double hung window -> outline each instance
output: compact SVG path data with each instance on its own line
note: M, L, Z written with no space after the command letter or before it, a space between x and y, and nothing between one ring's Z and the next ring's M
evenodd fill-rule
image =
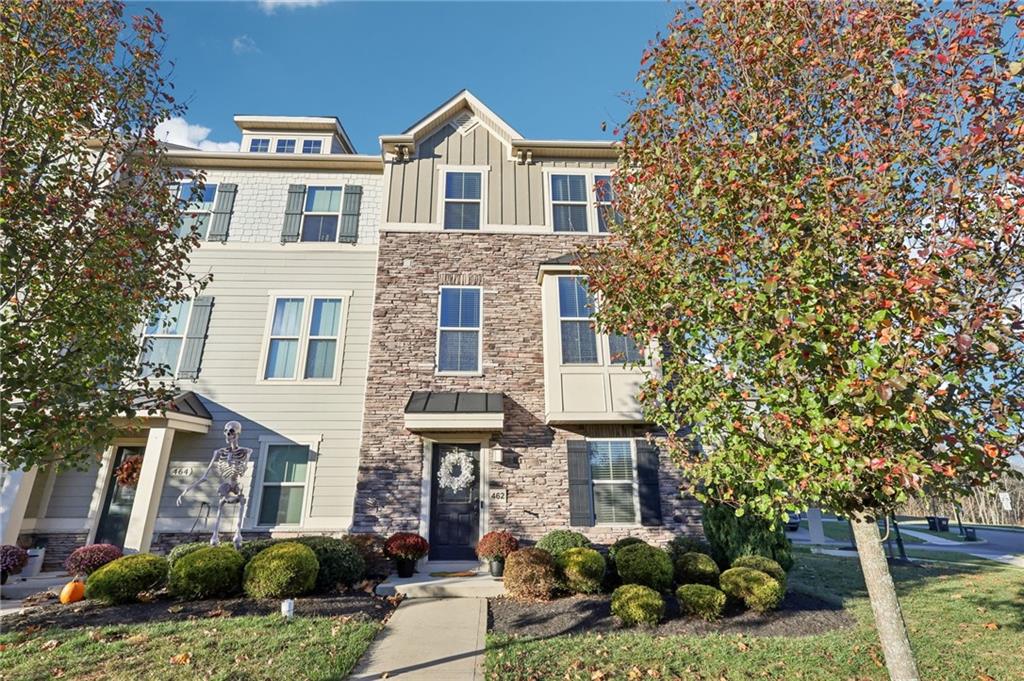
M324 242L333 242L337 240L337 232L343 192L341 186L329 187L308 187L306 191L305 203L301 235L301 241Z
M629 440L592 440L587 443L590 462L594 515L596 524L633 524L638 522L636 478L633 441Z
M169 305L168 309L157 313L144 329L143 348L141 358L141 375L151 375L161 366L168 375L174 375L177 371L191 308L191 300L187 300Z
M303 445L287 444L271 444L266 446L266 455L260 483L260 501L257 521L259 525L299 525L302 521L305 498L307 474L309 463L309 447Z
M437 360L437 372L442 373L462 373L475 374L481 371L482 291L479 287L446 287L441 288L440 294Z
M217 190L217 184L205 184L199 197L192 196L198 183L190 182L180 183L178 190L178 199L182 208L182 214L178 229L178 236L188 236L194 228L201 239L206 239L211 213L214 207Z
M443 210L443 229L460 230L478 230L481 226L482 202L482 173L475 172L447 171L445 175L445 188Z
M345 303L342 297L296 295L275 297L272 301L272 311L266 349L263 376L264 380L337 380L339 372L339 352L341 347L343 307Z
M562 364L597 364L598 360L596 332L592 321L593 307L593 299L587 289L585 276L559 276L558 281L558 298Z

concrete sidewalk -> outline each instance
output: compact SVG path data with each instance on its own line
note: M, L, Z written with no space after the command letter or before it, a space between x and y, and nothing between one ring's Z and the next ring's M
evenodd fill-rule
M420 598L403 601L397 609L362 659L350 678L358 680L385 679L456 681L481 681L483 677L483 659L487 621L487 600L483 598L450 598L446 599Z

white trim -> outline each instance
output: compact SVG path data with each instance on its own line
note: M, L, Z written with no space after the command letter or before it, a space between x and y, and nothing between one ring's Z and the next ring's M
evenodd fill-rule
M257 460L252 467L251 489L249 493L251 513L249 518L243 520L243 528L251 530L264 530L299 531L307 528L308 520L310 516L317 460L319 456L319 445L322 439L321 435L311 436L286 437L279 435L261 435L258 441ZM289 446L303 446L308 448L306 477L303 483L303 500L300 520L299 524L259 524L259 517L263 494L265 469L270 446L274 445ZM287 486L296 487L299 483L288 483Z
M320 291L298 291L272 290L267 292L268 308L262 340L260 359L257 369L256 382L262 384L340 384L341 378L345 340L347 333L347 320L353 292L348 290ZM339 325L334 371L333 377L328 378L304 378L306 357L310 340L309 329L314 299L342 299L342 310ZM298 347L293 377L288 378L266 378L266 371L273 323L277 300L286 298L302 298L303 305L298 338ZM293 336L281 336L281 338L297 338Z
M593 315L585 317L563 317L561 313L559 281L563 279L579 279L588 280L587 276L581 273L570 273L555 275L555 303L558 326L558 354L557 358L559 367L601 367L608 366L604 353L606 349L600 341L601 334L594 325L593 331L594 335L596 362L564 362L564 350L562 346L562 335L561 330L563 321L569 321L573 322L588 321L593 325ZM596 307L596 299L593 306Z
M88 535L91 531L90 522L88 518L54 518L37 517L33 518L26 518L23 522L21 528L21 532L35 532L39 533L56 532L84 532Z
M589 442L620 442L624 441L629 443L632 462L632 483L634 514L634 523L601 523L597 522L596 499L594 493L594 486L595 482L592 475L590 476L592 504L594 527L641 527L641 516L639 494L638 465L636 446L636 438L620 437L586 437L585 439L588 444L588 464L590 455ZM617 480L607 481L607 484L622 484L625 480Z
M552 231L545 225L505 225L483 224L479 230L467 230L445 229L435 222L429 223L385 223L380 229L380 233L435 233L458 234L478 234L482 233L499 234L520 234L549 235ZM567 233L559 232L558 234L569 234L577 237L588 236L583 233ZM605 237L605 234L591 236Z
M283 243L279 241L265 242L241 242L229 240L225 242L217 241L205 241L200 243L198 248L215 248L220 250L244 252L259 251L278 251L285 249L292 251L325 252L340 251L353 251L377 253L379 249L377 244L373 243L310 242L287 242Z
M480 286L440 285L438 291L437 316L434 363L434 375L439 376L483 376L483 337L484 315L484 288ZM478 338L478 366L476 370L466 371L441 371L439 367L440 361L440 339L443 331L472 331L472 327L441 327L441 308L444 289L475 289L479 291L479 308L478 315L479 325L475 328Z
M491 431L500 432L503 428L503 413L470 413L460 412L458 413L417 413L404 415L404 427L412 432L434 431L457 432L474 432Z
M597 176L611 176L615 173L613 168L562 168L546 166L541 168L543 180L544 212L546 231L553 234L573 236L581 236L585 234L606 237L608 232L599 232L598 209L595 187ZM587 232L555 231L554 227L552 194L551 187L552 175L584 176L587 190ZM579 205L580 202L558 202L562 203L573 203Z
M305 185L299 237L294 243L320 244L333 243L338 243L341 226L341 217L344 206L344 193L349 183L344 183L340 185ZM328 240L303 240L306 216L315 217L336 217L334 238ZM338 212L305 210L309 200L310 190L338 190L340 194ZM317 154L304 154L308 156Z
M479 232L488 222L488 194L487 190L489 179L490 166L484 165L457 165L439 164L436 168L438 175L438 197L434 224L446 232ZM446 199L446 176L448 172L467 173L480 173L480 215L479 226L475 229L444 229L444 211L446 200L462 203L472 203L473 199Z
M144 320L143 323L141 336L138 342L139 350L138 363L140 367L146 352L146 339L180 339L177 356L173 366L161 380L172 380L176 378L180 367L180 363L186 343L187 335L192 313L194 308L195 298L178 301L179 311L180 315L180 306L187 303L188 309L183 319L179 320L178 317L174 317L176 327L181 320L182 325L180 334L156 333L149 333L148 330L153 323L149 320ZM161 326L165 325L163 319L156 321ZM154 373L157 367L153 367Z

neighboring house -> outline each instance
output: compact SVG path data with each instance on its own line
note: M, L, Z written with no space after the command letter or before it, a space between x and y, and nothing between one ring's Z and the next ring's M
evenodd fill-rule
M207 152L177 148L168 150L169 160L184 171L205 170L206 191L200 203L190 206L186 223L198 223L203 243L191 256L191 270L214 277L200 296L153 321L144 329L148 358L171 366L184 392L170 410L144 419L145 427L113 442L96 464L86 471L32 471L21 480L30 487L19 532L48 539L47 565L56 566L75 546L105 540L132 550L165 550L194 532L208 538L216 508L217 483L213 477L177 507L176 496L203 473L214 449L223 446L224 423L235 419L243 425L242 445L255 450L247 487L251 499L244 525L247 534L348 531L351 520L369 342L378 232L383 198L382 163L379 155L357 155L336 117L237 116L243 143L239 152ZM132 455L143 455L140 481L136 488L125 488L112 480L115 466ZM227 506L225 526L233 532L237 506ZM187 179L180 195L189 197Z
M630 535L661 542L680 532L699 532L699 504L681 495L678 471L644 438L649 431L635 397L643 371L625 365L640 356L631 339L594 333L590 320L592 302L573 256L580 247L603 238L609 216L601 209L617 154L613 143L526 139L465 90L400 135L382 136L387 201L379 245L373 329L353 530L379 532L416 531L430 539L432 560L473 559L476 539L487 530L507 529L522 539L535 540L551 529L573 527L599 543ZM445 460L475 462L471 485L438 483Z

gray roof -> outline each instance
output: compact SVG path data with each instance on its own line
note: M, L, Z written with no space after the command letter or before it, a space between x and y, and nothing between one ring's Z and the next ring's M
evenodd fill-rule
M568 253L542 262L540 266L567 265L574 265L578 263L580 257L578 253Z
M410 397L405 408L405 413L503 413L503 393L414 391Z
M135 402L134 406L137 411L141 411L150 409L172 411L186 415L212 420L212 416L206 408L197 394L192 391L185 391L178 394L169 402L163 405L158 404L153 400L140 399Z

